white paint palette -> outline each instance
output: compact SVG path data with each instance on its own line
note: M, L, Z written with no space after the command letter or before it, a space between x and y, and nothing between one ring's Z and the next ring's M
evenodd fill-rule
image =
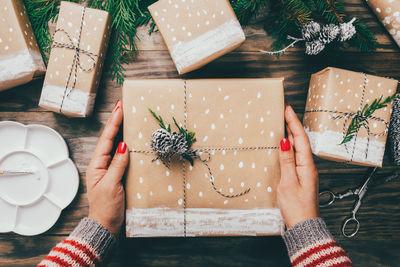
M37 235L46 231L54 225L59 217L62 210L70 204L76 195L79 185L79 174L69 155L67 146L62 136L49 127L40 125L25 125L15 122L0 122L0 170L21 171L33 172L27 174L11 175L5 174L0 176L0 232L14 232L18 234L30 236Z

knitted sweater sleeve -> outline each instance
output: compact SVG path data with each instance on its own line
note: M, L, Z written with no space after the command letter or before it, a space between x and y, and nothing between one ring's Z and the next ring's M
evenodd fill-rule
M315 218L300 223L287 230L283 235L283 239L286 245L290 259L293 267L314 266L325 267L348 266L353 266L347 254L334 240L322 218Z
M56 245L50 252L38 265L38 267L63 266L85 267L88 266L99 266L107 260L116 242L116 237L95 220L88 218L84 218L69 236L69 237Z

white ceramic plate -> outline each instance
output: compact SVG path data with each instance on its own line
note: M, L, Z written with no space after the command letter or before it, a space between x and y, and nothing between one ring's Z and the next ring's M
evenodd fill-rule
M0 232L13 232L23 235L35 235L45 232L55 224L60 215L61 211L71 203L77 192L79 184L79 175L75 166L69 157L68 148L63 138L55 131L47 126L37 125L25 125L15 122L0 122L0 170L25 171L35 172L33 174L13 175L0 175Z

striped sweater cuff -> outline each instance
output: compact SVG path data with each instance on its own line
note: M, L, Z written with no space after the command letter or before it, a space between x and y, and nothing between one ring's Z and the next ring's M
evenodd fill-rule
M76 240L92 248L98 259L103 262L107 260L111 253L113 248L117 242L116 237L109 231L99 223L97 221L87 217L85 217L73 231L68 238Z
M347 254L334 240L328 230L324 221L320 218L315 218L300 223L291 228L284 233L283 238L287 247L291 262L293 267L308 267L313 266L324 267L353 266Z
M317 243L320 241L329 239L334 240L328 229L325 223L322 218L314 218L299 223L294 226L286 231L283 235L283 239L287 247L290 258L297 252L302 249L309 246Z

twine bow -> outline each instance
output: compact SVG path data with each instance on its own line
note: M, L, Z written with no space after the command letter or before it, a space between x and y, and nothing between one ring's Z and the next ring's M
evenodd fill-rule
M217 189L214 183L214 177L210 168L207 162L211 159L211 153L208 151L200 149L196 150L191 150L185 137L182 133L173 132L171 133L164 129L159 129L152 133L151 146L153 152L158 156L151 161L153 162L160 159L167 168L171 167L170 166L171 158L175 155L179 155L181 161L188 160L193 166L193 159L199 160L207 167L209 174L210 182L215 192L226 198L236 198L248 193L250 191L250 187L244 191L240 193L231 195L225 194L218 190ZM207 153L207 158L201 158L201 153Z
M79 33L77 43L76 41L76 45L73 40L67 31L63 29L56 29L53 35L52 40L53 38L52 48L65 48L74 50L74 55L69 74L66 83L64 92L59 111L62 112L63 105L66 97L68 97L75 88L77 79L77 73L78 67L82 71L88 72L94 69L97 63L96 58L98 58L98 55L93 53L88 50L82 49L80 46L80 42L84 23L84 19L86 8L85 6L82 11L82 15L81 20ZM57 33L61 33L66 36L69 42L61 42L55 41L55 36ZM81 55L84 55L88 57L90 63L89 67L83 67L81 63ZM68 86L72 76L73 72L73 83L68 92Z

